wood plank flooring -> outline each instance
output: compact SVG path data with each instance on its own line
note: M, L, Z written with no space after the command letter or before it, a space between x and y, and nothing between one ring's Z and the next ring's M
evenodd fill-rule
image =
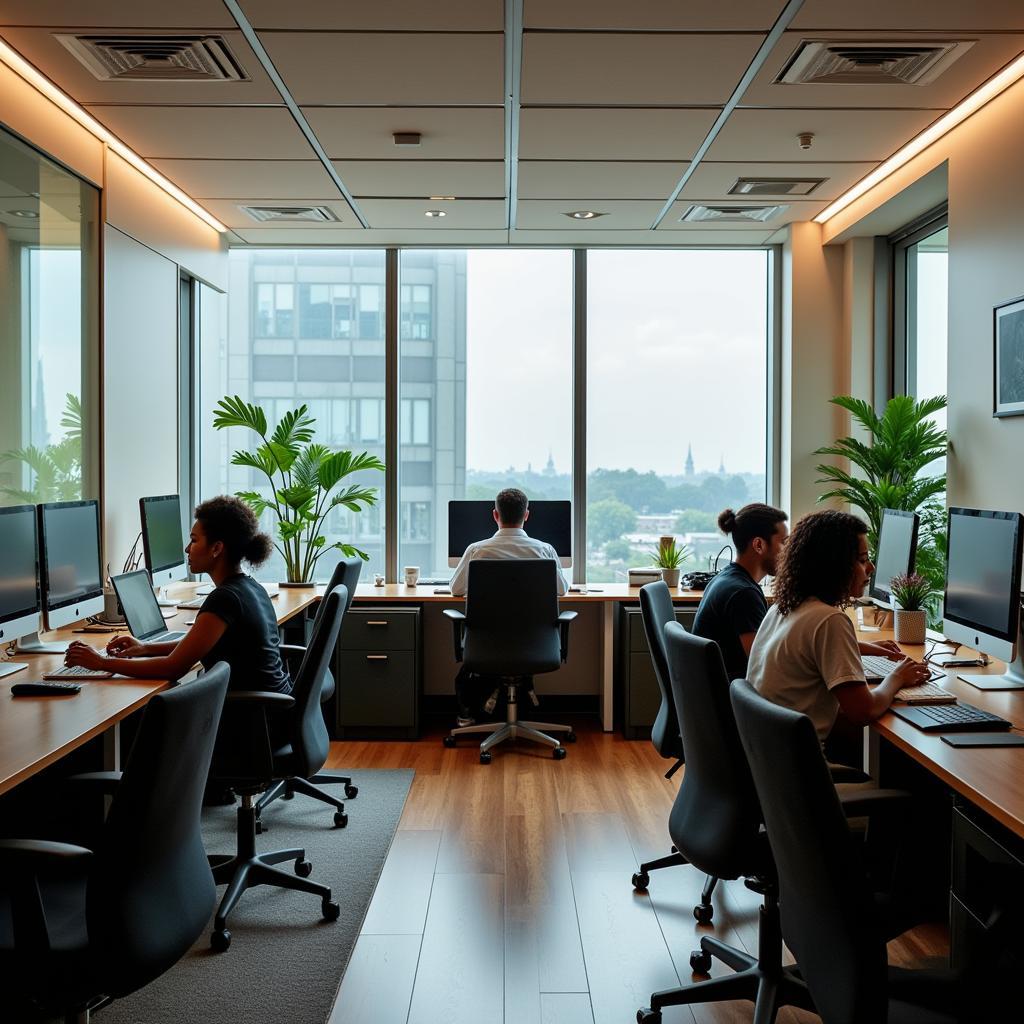
M416 774L400 825L328 1024L478 1024L626 1024L654 990L690 981L689 954L705 933L752 951L756 945L758 897L737 882L720 884L714 896L714 926L698 926L691 913L705 879L692 866L675 867L652 873L649 895L634 894L629 880L640 862L668 854L667 818L682 771L671 782L661 778L666 765L648 744L601 732L593 720L578 723L579 740L558 763L543 749L526 744L499 747L490 766L479 765L475 747L445 750L439 730L414 743L334 743L328 768L413 768ZM920 927L890 945L890 960L904 966L933 964L949 950L944 927ZM664 1024L739 1024L753 1019L750 1003L724 1003L665 1010ZM817 1016L787 1008L778 1015L779 1024L812 1024ZM359 799L349 804L350 829L359 829Z

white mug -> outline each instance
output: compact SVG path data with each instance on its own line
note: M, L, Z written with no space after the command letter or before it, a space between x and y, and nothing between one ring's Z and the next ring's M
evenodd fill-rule
M381 573L377 573L374 577L374 586L379 587L383 587L385 584L385 576Z
M405 585L411 587L416 586L419 578L419 566L407 566L403 569Z

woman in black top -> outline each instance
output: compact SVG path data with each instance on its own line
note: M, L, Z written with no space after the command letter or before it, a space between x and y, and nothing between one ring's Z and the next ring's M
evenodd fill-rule
M220 496L199 504L186 549L190 571L208 574L216 586L198 612L195 624L178 643L145 644L129 636L116 637L107 646L107 656L88 645L77 642L68 647L65 663L103 669L138 678L179 678L200 661L206 669L221 659L231 666L231 688L290 694L292 685L280 655L278 627L272 601L262 586L240 570L243 560L253 567L262 564L273 550L269 535L260 532L258 521L249 506L236 497Z

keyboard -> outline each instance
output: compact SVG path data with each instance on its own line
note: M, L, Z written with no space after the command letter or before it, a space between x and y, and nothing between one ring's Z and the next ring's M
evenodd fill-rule
M12 696L58 696L76 694L82 689L78 683L64 682L33 682L15 683L11 688Z
M984 731L997 731L1011 728L1011 723L1000 717L965 703L961 702L952 705L918 706L893 705L891 711L896 715L925 732Z
M433 586L441 586L446 587L450 584L450 579L446 577L419 577L418 581L418 585Z
M901 662L879 655L862 655L861 659L866 679L882 679L890 673ZM930 668L930 679L935 680L945 678L945 673L938 669Z
M894 697L894 701L907 704L951 704L956 703L955 695L931 681L915 687L906 687L899 690Z
M177 607L180 609L197 609L202 606L206 599L206 595L187 600L177 602Z
M91 679L100 680L112 678L114 672L103 670L91 669L84 666L64 666L60 668L43 674L43 680L68 680Z

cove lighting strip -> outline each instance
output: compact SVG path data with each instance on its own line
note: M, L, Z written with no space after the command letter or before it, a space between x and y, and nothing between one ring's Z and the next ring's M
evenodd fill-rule
M208 225L220 233L228 231L225 226L127 146L5 42L0 39L0 59L17 74L138 171Z
M1023 54L909 142L815 217L814 221L822 224L844 209L872 188L934 143L1024 76L1024 56Z

